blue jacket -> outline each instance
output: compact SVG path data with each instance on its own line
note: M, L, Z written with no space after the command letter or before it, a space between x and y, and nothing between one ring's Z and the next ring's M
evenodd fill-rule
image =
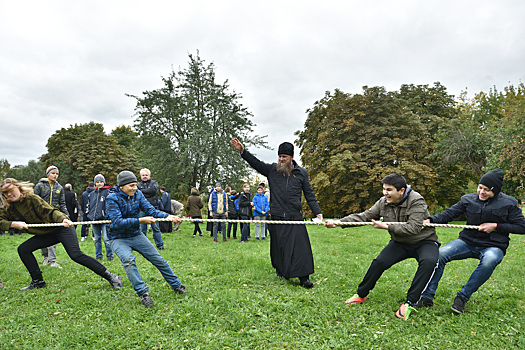
M218 201L217 196L217 191L215 190L213 190L211 194L211 204L212 212L215 213L217 212L217 205ZM227 200L228 200L225 192L221 190L221 194L223 197L223 213L226 213L228 210L228 204Z
M266 216L268 215L269 207L269 203L267 197L263 194L256 193L253 199L254 207L254 216ZM261 214L264 210L265 214Z
M171 207L171 197L168 191L164 191L161 196L161 200L159 204L159 210L169 213L171 213L172 212Z
M104 185L101 189L96 189L90 192L88 196L88 202L86 207L86 211L89 221L104 220L106 217L105 201L109 193L109 189L112 188L108 185Z
M139 212L143 211L147 216L151 216L157 218L167 218L169 214L157 210L149 203L140 190L137 190L133 196L129 196L125 193L117 186L113 186L110 190L110 194L106 199L106 214L111 223L109 227L108 238L109 240L121 238L128 238L141 234L139 227Z
M441 213L431 217L430 221L434 223L447 223L460 216L466 213L467 217L466 225L479 225L483 223L497 223L497 229L489 234L481 231L469 229L463 229L459 234L459 238L472 246L483 247L498 247L505 253L510 241L509 233L521 234L525 234L525 219L518 205L517 201L514 197L501 193L485 201L480 200L477 193L472 193L462 196L460 201Z
M87 186L86 191L83 192L81 198L81 202L80 204L82 213L87 215L87 208L89 200L89 195L94 189L94 187Z

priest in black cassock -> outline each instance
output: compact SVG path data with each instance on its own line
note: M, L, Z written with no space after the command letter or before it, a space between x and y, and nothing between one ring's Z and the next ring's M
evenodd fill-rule
M234 138L230 143L241 153L241 157L245 160L257 171L267 177L272 195L270 199L270 212L272 220L303 221L303 215L301 201L302 192L313 213L319 220L323 218L306 170L298 165L293 159L294 155L294 147L290 142L285 142L280 145L278 151L278 162L270 164L262 162L244 148L238 139ZM310 241L305 225L295 224L271 224L269 228L271 241L270 252L272 265L276 270L277 276L288 279L298 277L300 281L300 285L306 288L312 288L313 284L309 279L310 275L314 273L314 264Z

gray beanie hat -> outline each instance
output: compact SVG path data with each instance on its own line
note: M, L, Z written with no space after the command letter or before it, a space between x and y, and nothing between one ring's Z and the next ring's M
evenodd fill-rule
M94 182L96 183L97 181L101 181L105 183L105 179L103 175L101 174L97 174L94 178Z
M122 186L129 184L129 183L138 182L136 176L130 171L123 171L119 173L117 177L117 186L121 187Z

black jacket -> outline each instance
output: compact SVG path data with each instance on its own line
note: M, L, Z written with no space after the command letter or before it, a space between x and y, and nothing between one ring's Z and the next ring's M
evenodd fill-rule
M151 179L147 181L142 181L137 184L137 188L143 193L145 197L151 205L153 205L157 210L158 208L158 197L159 187L157 181Z
M252 193L245 193L244 191L239 193L239 215L251 217L252 215L251 194Z
M469 229L464 229L459 233L459 238L471 245L479 247L498 247L505 253L510 241L509 233L521 234L525 234L525 219L514 197L501 193L485 201L480 200L477 193L473 193L462 196L461 201L439 214L435 215L430 218L431 222L444 224L449 222L465 213L467 214L467 225L479 225L483 223L498 223L497 229L489 234L481 231Z
M302 168L293 160L294 169L289 177L277 172L276 167L276 163L269 164L261 161L245 149L240 155L244 159L257 171L268 178L269 186L272 192L270 200L270 214L274 217L296 217L302 214L301 194L304 193L305 198L314 215L321 214L321 210L316 199L315 194L309 181L306 169Z

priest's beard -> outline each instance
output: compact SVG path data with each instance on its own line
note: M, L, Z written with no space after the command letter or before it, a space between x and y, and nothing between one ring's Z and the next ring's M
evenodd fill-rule
M276 166L276 171L288 177L291 173L293 169L293 165L292 162L288 162L290 163L277 163Z

